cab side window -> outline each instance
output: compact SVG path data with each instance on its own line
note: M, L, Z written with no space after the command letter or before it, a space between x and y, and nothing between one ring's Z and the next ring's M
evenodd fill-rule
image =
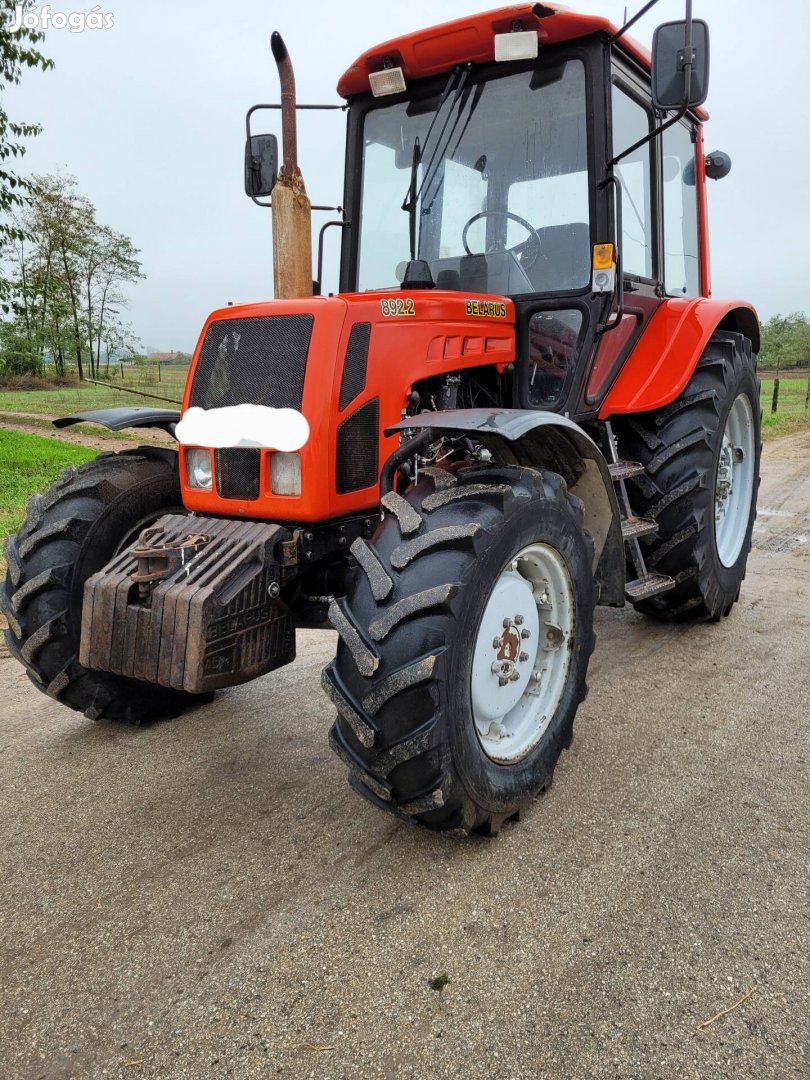
M695 147L690 126L678 122L662 133L663 183L664 279L665 292L669 295L693 297L699 295L699 277L697 207L695 176Z
M624 273L650 279L653 277L653 224L651 176L652 144L645 144L624 159L616 166L615 171L622 185L622 225L621 250ZM612 93L612 122L613 154L618 154L648 134L651 129L652 114L619 85L614 83Z

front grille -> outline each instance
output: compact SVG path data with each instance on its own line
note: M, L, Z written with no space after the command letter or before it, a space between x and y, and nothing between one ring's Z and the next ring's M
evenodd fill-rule
M217 491L220 497L227 499L239 499L249 501L257 499L259 494L260 463L261 457L259 448L220 448L215 451L215 467Z
M301 410L308 349L311 339L314 316L305 314L219 320L210 325L202 345L192 384L189 405L208 409L249 403L281 408L286 407Z
M371 323L355 323L352 328L347 345L342 376L339 404L339 410L343 411L361 392L365 388L367 363L371 328Z
M339 425L337 432L336 465L336 490L338 494L344 494L377 484L378 476L379 413L379 399L375 398L361 406Z

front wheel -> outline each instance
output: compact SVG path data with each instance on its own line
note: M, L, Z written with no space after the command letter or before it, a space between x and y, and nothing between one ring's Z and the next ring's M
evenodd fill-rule
M21 530L6 541L7 579L0 587L0 606L10 626L5 635L10 652L25 666L33 685L56 700L94 720L102 719L133 724L174 716L207 698L84 667L78 662L84 583L117 553L136 540L141 531L166 513L183 511L175 454L144 449L102 455L79 467L67 467L46 493L30 498Z
M557 474L520 468L487 466L431 471L402 497L392 493L383 500L386 517L369 545L359 539L352 549L359 566L346 598L332 606L331 617L341 636L336 659L324 672L324 687L339 712L331 733L332 746L349 768L349 780L358 792L382 808L437 830L492 833L549 785L560 752L571 740L575 713L587 690L585 678L593 641L593 545L582 524L582 507Z

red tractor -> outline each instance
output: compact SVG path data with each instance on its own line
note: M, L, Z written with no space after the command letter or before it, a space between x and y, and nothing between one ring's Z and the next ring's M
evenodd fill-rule
M87 716L135 723L168 715L294 660L296 628L333 626L340 636L336 658L323 672L323 687L338 713L329 738L355 789L378 807L436 830L492 833L547 787L585 693L595 605L632 606L657 620L718 621L737 601L750 547L759 473L758 320L750 303L711 299L705 184L731 167L727 155L703 151L709 32L687 5L686 19L657 28L651 56L611 23L546 4L510 6L404 36L363 53L337 83L348 119L344 203L336 224L341 230L340 292L323 296L311 270L310 207L296 160L296 90L284 42L272 37L282 83L283 167L272 135L247 133L246 188L261 205L272 193L276 300L215 311L204 325L189 373L181 413L143 408L107 410L57 421L95 420L112 428L161 427L177 436L178 451L149 448L99 456L30 500L24 525L7 543L8 577L1 595L10 648L42 692Z

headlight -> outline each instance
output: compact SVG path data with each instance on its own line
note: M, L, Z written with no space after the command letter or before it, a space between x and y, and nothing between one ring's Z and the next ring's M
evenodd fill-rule
M297 496L301 494L301 461L299 453L289 452L275 452L270 455L271 490L274 495Z
M206 491L212 491L212 475L211 452L206 449L186 449L185 454L185 462L188 486L195 489Z

